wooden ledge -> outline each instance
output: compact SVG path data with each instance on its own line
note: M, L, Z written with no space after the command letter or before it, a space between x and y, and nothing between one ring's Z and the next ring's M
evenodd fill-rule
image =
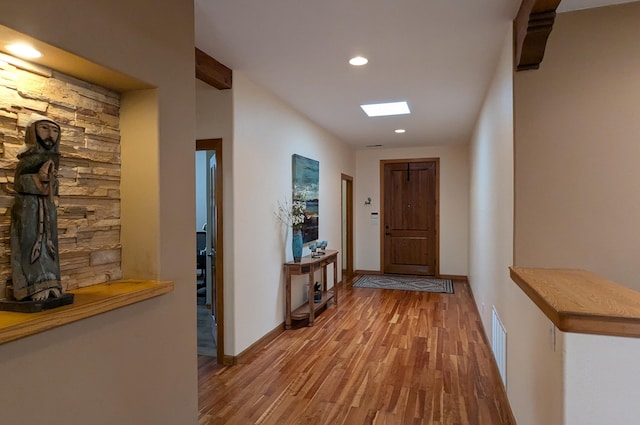
M640 292L631 289L584 270L526 268L510 267L511 278L561 331L567 332L630 337L640 337Z
M144 281L140 280L123 280L86 287L71 291L75 296L73 304L37 313L20 313L0 311L0 344L38 333L76 321L148 299L173 291L173 282Z

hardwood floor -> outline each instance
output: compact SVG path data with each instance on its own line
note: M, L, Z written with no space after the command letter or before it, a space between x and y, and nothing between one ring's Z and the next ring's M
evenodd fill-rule
M316 318L315 327L303 327L286 331L243 364L227 367L219 366L207 358L199 358L199 424L351 425L370 424L452 425L457 424L515 425L490 349L485 340L477 311L467 284L457 280L454 284L455 294L444 294L345 287L340 289L338 307L332 305Z

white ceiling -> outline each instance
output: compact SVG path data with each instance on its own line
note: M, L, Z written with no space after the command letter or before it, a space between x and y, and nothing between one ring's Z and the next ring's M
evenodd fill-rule
M386 147L425 145L462 144L468 142L496 64L509 23L514 19L520 0L269 0L195 0L196 46L229 67L268 89L334 135L357 148L380 144ZM404 116L369 118L361 111L359 104L407 99L413 114ZM624 2L624 0L562 0L559 11L564 11ZM364 67L356 68L348 64L348 59L356 55L366 56L370 63ZM408 132L399 135L394 133L395 128L404 128Z

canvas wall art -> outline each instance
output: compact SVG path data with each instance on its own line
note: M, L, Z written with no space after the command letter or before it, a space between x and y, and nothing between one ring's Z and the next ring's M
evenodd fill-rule
M296 154L292 155L292 178L293 188L292 199L304 201L306 206L305 215L305 220L302 227L303 243L318 240L319 220L319 162Z

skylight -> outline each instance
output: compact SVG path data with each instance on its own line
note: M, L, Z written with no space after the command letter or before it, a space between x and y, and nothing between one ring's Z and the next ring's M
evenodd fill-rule
M360 106L369 117L386 116L410 114L411 112L406 101L400 102L379 103L375 104L364 104Z

